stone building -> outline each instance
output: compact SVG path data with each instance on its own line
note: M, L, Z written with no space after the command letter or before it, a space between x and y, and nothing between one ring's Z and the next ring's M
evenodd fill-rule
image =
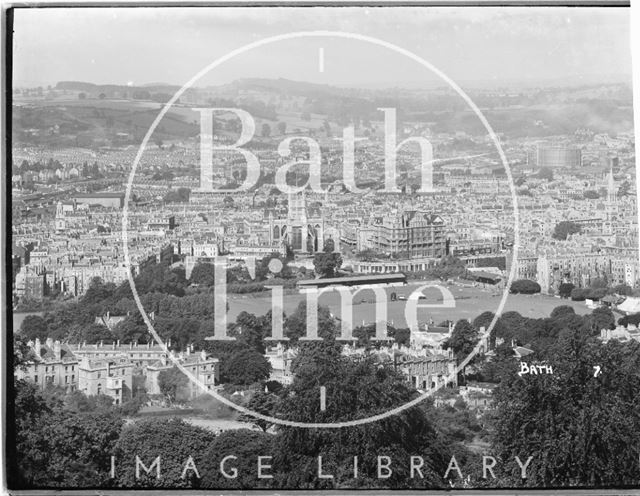
M177 355L172 351L169 355L164 355L157 361L146 366L146 377L145 386L148 394L156 395L161 393L158 380L159 376L162 371L167 371L175 367L173 359L178 361L188 372L196 378L196 382L190 379L187 382L188 397L192 398L204 393L205 390L213 390L215 386L219 383L219 361L217 358L209 357L203 349L200 353L192 353L189 347L186 352Z
M90 361L86 355L80 362L78 366L78 389L88 396L104 394L111 397L116 405L120 404L131 398L133 382L133 364L124 356L110 358L108 359Z
M69 391L76 390L78 378L78 361L69 346L48 338L43 345L38 338L28 343L30 354L26 364L22 367L15 367L14 374L16 379L29 381L34 383L42 389L51 386L62 387Z

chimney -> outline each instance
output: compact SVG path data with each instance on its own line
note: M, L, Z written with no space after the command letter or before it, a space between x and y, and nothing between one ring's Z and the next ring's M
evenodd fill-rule
M46 346L51 348L52 346L53 348L53 339L51 338L47 338L45 342Z
M114 342L116 341L112 342L112 349L114 349L115 351L116 346L116 342Z
M134 348L133 347L133 342L130 342L130 349Z
M200 358L203 362L204 361L208 358L207 357L205 350L203 349L202 351L201 349Z
M150 349L151 345L151 341L148 341L147 344L147 348Z
M120 345L120 340L117 340L117 346L119 349Z
M35 354L38 358L41 358L41 343L39 338L37 338L35 339L35 343L33 349L33 350Z
M190 356L191 352L191 347L188 345L187 344L186 351L186 356Z
M162 354L161 359L162 366L166 366L167 364L167 358L165 354Z
M60 341L56 340L53 347L54 351L54 355L56 360L61 360L61 345Z

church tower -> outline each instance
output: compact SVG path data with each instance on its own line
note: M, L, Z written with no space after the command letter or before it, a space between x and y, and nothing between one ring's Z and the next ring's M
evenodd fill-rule
M58 231L62 231L66 230L66 222L64 216L64 212L62 204L63 203L59 201L57 204L56 210L55 225L55 229Z
M614 221L618 216L618 206L617 191L613 175L613 171L611 167L607 179L607 198L605 207L606 219L606 234L614 234Z

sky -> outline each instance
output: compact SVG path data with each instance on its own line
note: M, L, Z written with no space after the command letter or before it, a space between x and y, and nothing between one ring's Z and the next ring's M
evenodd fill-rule
M304 31L335 31L365 35L396 45L420 57L460 84L472 82L527 83L630 80L631 66L628 8L525 7L498 8L488 7L437 8L433 7L371 7L147 8L28 8L15 10L13 68L15 86L44 86L64 80L137 85L160 82L182 85L214 61L247 44L272 36ZM434 73L404 55L373 43L334 36L307 36L270 43L241 53L205 74L193 84L199 86L224 84L243 77L283 78L326 84L374 87L411 85L440 80Z

